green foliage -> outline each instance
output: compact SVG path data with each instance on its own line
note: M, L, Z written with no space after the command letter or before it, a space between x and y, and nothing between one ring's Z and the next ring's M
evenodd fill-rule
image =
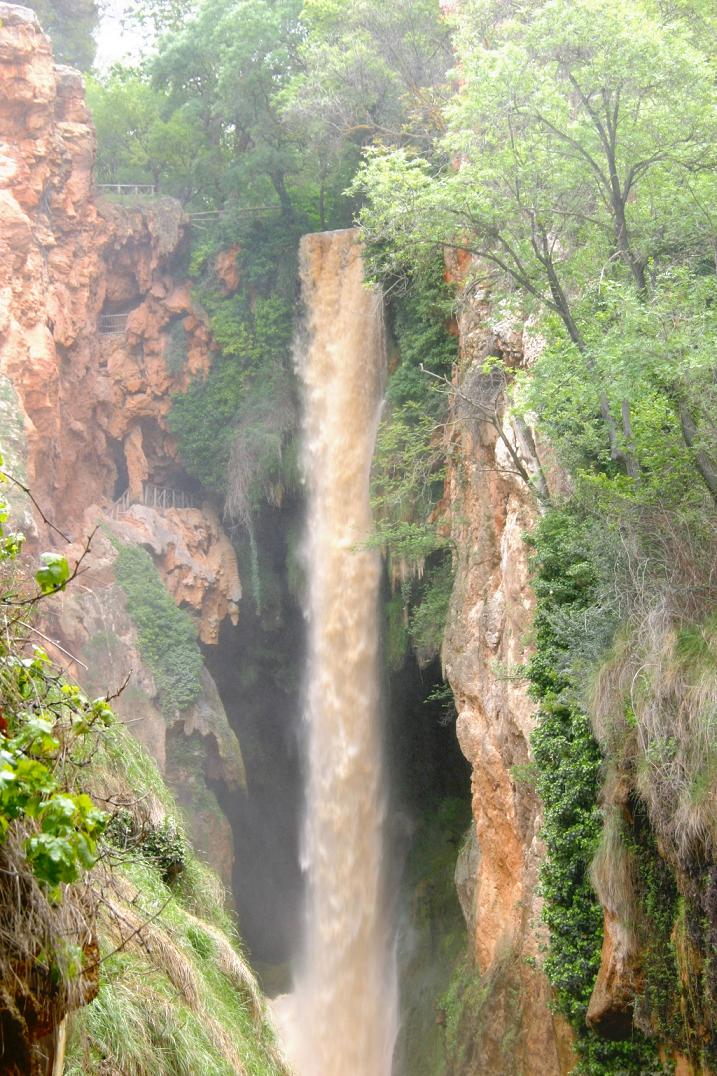
M98 146L96 172L98 181L108 183L155 183L161 192L173 195L185 202L191 197L199 170L205 162L195 129L182 112L171 110L166 90L154 86L142 70L113 67L111 74L101 81L97 78L87 78L87 98L97 132Z
M194 6L194 0L128 0L125 8L124 19L129 25L136 24L146 32L149 28L156 34L181 28Z
M467 801L447 797L431 807L419 819L418 830L406 862L406 883L413 945L402 968L401 983L403 1020L394 1068L404 1076L441 1076L446 1072L444 1032L436 1017L436 1000L440 999L439 1008L445 1008L444 992L448 987L456 964L461 964L467 941L465 923L455 889L454 876L456 855L470 823L470 809Z
M143 857L156 867L165 883L169 883L175 880L184 870L188 854L187 842L182 830L171 816L166 816L159 825L145 825L139 828L132 813L124 809L120 809L113 814L105 832L105 840L119 851Z
M426 659L440 653L453 585L454 574L451 554L444 555L428 568L421 582L418 598L411 610L409 624L409 634L415 651L420 659Z
M389 295L388 314L398 352L398 363L392 371L387 390L387 400L394 407L400 407L410 402L423 404L426 410L438 417L445 412L445 402L434 382L424 371L450 378L453 365L458 360L458 338L451 328L455 299L454 288L447 283L442 259L434 257L424 266L417 267L403 290L394 296ZM380 263L381 251L369 246L367 256L369 271L376 260Z
M203 661L197 640L197 630L189 614L178 608L165 588L149 553L137 546L131 546L115 541L118 552L115 565L117 579L126 595L128 612L137 629L140 652L154 676L159 695L160 704L165 717L172 719L197 700L200 692Z
M618 1071L638 1074L656 1070L656 1048L637 1034L630 1043L602 1042L585 1024L585 1014L600 963L603 928L603 912L590 883L589 870L603 825L598 805L602 756L574 685L573 636L565 627L595 602L599 579L591 554L586 522L567 507L547 513L531 540L534 549L533 570L537 604L534 628L536 651L528 670L532 693L540 705L537 726L530 740L537 769L536 785L544 808L543 838L547 855L541 869L541 891L544 902L543 916L551 935L543 967L555 991L556 1005L574 1027L580 1066L576 1071L589 1076L603 1076Z
M209 312L213 335L221 348L206 379L195 379L185 393L175 398L168 423L178 440L181 457L189 472L207 488L224 498L233 493L227 506L234 518L248 519L273 484L291 484L293 476L286 473L284 451L287 436L294 426L296 413L289 364L293 312L288 301L274 294L250 304L244 295L230 298L204 291L201 297ZM247 468L243 489L230 489L229 463L237 445L237 463ZM234 468L234 481L240 476Z
M91 67L95 54L95 43L93 36L99 22L99 8L97 0L27 0L26 6L35 11L43 29L52 39L55 62L86 70Z
M97 842L107 819L86 794L73 790L78 771L71 752L88 736L106 726L112 715L103 698L90 702L77 686L67 683L39 647L27 648L18 631L23 614L18 612L18 595L13 592L8 567L21 551L22 536L7 529L7 505L0 498L0 568L2 588L0 608L4 626L0 654L0 841L7 839L12 830L24 832L25 868L46 885L53 900L61 900L62 885L77 881L97 860ZM65 557L47 552L36 574L41 598L63 587L70 573ZM40 599L24 599L23 605Z
M521 969L516 957L510 953L502 953L494 963L489 974L482 976L467 956L456 965L447 990L440 1002L445 1018L445 1073L455 1076L467 1071L482 1071L486 1064L486 1051L492 1065L500 1065L499 1071L510 1071L515 1064L516 1046L523 1015L523 988L520 976ZM495 1031L496 1023L501 1029L502 1033L499 1039Z
M60 554L53 552L46 552L40 555L41 567L35 572L35 579L43 594L49 594L59 590L64 590L70 575L70 570L66 558Z
M280 98L287 128L307 146L306 156L316 170L319 205L319 228L326 228L327 209L336 208L336 196L349 181L358 161L358 147L376 136L407 137L436 127L446 72L452 62L449 27L436 0L406 0L400 5L381 5L374 0L311 0L303 5L297 68Z
M463 83L447 111L447 132L423 159L407 148L373 150L354 191L368 198L361 217L377 268L387 277L413 272L440 248L459 247L478 256L476 270L504 298L504 309L537 314L547 345L520 405L535 415L569 467L640 480L633 493L646 501L666 497L716 495L711 358L715 338L712 265L714 235L712 145L717 123L712 54L696 44L688 23L643 1L626 6L615 0L553 0L523 9L510 20L493 0L477 0L461 7L457 44ZM458 159L461 168L445 168L446 161Z
M400 602L395 595L388 609L389 664L396 668L409 640L421 660L428 660L440 650L452 585L451 557L446 548L449 541L440 533L435 516L445 477L445 437L442 420L446 412L446 402L425 370L448 378L457 355L456 342L447 327L452 308L450 294L438 262L434 261L421 272L416 274L405 294L390 301L389 312L397 353L387 387L385 411L378 433L372 469L372 506L376 523L370 544L381 548L387 557L394 586L400 580Z
M445 112L445 135L427 139L421 152L398 138L371 149L352 194L367 199L360 216L374 274L391 282L408 279L443 251L459 248L472 255L473 282L492 295L495 322L531 315L545 344L530 370L511 387L515 410L549 440L572 481L573 497L544 516L535 536L536 650L529 674L541 710L533 741L537 788L544 805L546 856L541 882L550 941L545 964L560 1009L576 1028L581 1073L652 1072L659 1068L655 1045L637 1034L627 1043L601 1042L584 1024L600 956L603 914L587 874L603 826L598 805L605 753L635 794L650 823L637 842L643 872L636 897L647 920L655 916L655 947L646 940L641 1030L683 1044L673 1018L677 1006L693 1031L710 1021L680 999L675 961L668 940L674 925L674 864L680 864L680 890L703 855L712 863L715 827L709 805L714 779L711 606L714 564L705 527L714 528L717 481L714 236L715 52L706 5L645 0L557 0L508 6L498 0L469 0L458 7L455 43L462 82ZM617 655L602 667L592 710L599 746L588 713L587 685L614 643ZM660 886L666 892L662 918L653 904ZM648 833L660 832L660 856Z
M204 0L194 17L174 33L164 38L162 50L152 66L155 82L169 88L173 107L185 114L202 134L207 151L207 169L204 178L205 193L223 199L225 190L239 191L253 204L279 204L287 217L293 212L287 185L288 177L298 170L296 148L287 137L278 106L278 96L294 70L300 5L296 0L230 0Z

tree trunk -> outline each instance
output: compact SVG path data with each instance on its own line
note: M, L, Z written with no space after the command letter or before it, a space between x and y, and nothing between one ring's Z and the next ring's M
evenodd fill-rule
M698 431L696 423L685 402L681 399L678 403L678 412L684 441L693 454L694 463L713 499L717 504L717 468L704 449L697 447Z

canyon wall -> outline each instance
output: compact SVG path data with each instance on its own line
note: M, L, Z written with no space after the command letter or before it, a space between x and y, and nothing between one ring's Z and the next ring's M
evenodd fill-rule
M95 139L80 73L54 64L49 41L30 10L0 2L0 440L7 470L30 489L41 511L32 512L27 495L11 483L9 496L32 547L59 549L73 566L82 558L81 575L37 627L38 642L95 694L127 685L114 706L149 749L188 810L197 845L229 884L233 857L231 832L211 785L240 790L245 781L241 751L209 672L202 667L194 701L185 707L168 705L128 590L119 584L115 568L119 552L125 547L147 550L167 592L192 619L202 643L215 644L224 618L236 621L241 590L233 548L212 505L192 495L166 423L173 395L210 366L212 342L204 313L194 305L182 265L190 223L175 200L159 197L132 200L103 198L93 185ZM231 263L222 272L232 287Z
M536 715L521 669L530 656L533 602L525 536L538 516L538 499L518 472L508 443L532 481L540 481L543 473L530 430L506 416L506 381L485 363L493 355L514 371L527 367L537 343L508 325L495 325L488 294L473 286L463 291L458 314L460 361L456 374L446 499L456 560L456 575L443 645L443 667L456 699L458 741L472 768L472 810L474 823L457 863L456 882L469 933L471 954L482 982L479 1005L462 1015L463 1074L511 1072L525 1076L557 1076L574 1066L569 1031L561 1018L550 1012L550 986L539 968L541 945L545 942L537 886L541 851L539 802L529 780L529 739Z

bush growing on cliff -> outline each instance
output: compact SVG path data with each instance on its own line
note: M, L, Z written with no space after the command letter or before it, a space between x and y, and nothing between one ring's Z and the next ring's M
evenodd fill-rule
M281 500L281 488L292 485L294 476L287 472L285 450L296 423L297 412L290 367L292 324L292 307L282 295L258 296L252 301L246 293L229 298L206 286L199 286L200 297L209 314L212 332L220 349L206 378L194 379L186 393L175 397L168 422L177 438L182 459L189 472L205 487L221 497L231 520L247 523L262 500ZM251 264L251 258L245 257L240 265Z
M557 1008L568 1018L575 1032L580 1065L576 1071L588 1076L603 1076L620 1070L634 1075L662 1071L654 1044L635 1031L631 1042L605 1042L585 1025L586 1014L600 964L603 935L603 911L591 884L590 869L602 831L602 816L598 805L603 759L581 699L580 678L587 670L580 658L580 629L575 627L596 602L601 583L589 518L577 504L548 512L532 537L534 584L537 603L534 628L536 652L528 667L531 691L539 706L537 725L530 740L537 768L537 787L544 809L543 837L547 855L541 869L541 892L544 902L543 916L551 935L543 967L556 993Z
M86 886L87 873L99 859L99 841L108 819L87 793L80 755L101 739L112 716L104 698L91 702L52 665L44 651L32 645L34 608L43 597L63 588L71 574L66 559L57 553L44 553L35 578L41 589L31 584L18 560L24 538L7 527L8 512L4 497L0 497L0 794L0 1054L3 1071L17 1073L33 1071L40 1059L34 1040L56 1026L68 1010L92 994L96 972L93 930L98 896ZM5 480L0 458L0 483Z
M372 468L371 489L375 526L371 543L383 550L396 597L390 607L389 629L394 651L390 660L398 662L397 646L404 652L409 638L420 660L427 661L440 652L453 578L451 553L436 516L445 478L447 400L429 374L448 378L457 356L456 339L449 330L453 298L436 259L416 273L404 293L388 299L388 318L396 353L388 356L391 369ZM402 621L406 622L407 634L403 637L399 630ZM367 260L370 268L373 256L369 248Z

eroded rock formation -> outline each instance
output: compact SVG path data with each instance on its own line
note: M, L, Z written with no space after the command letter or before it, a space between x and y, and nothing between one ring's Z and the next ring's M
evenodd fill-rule
M514 369L526 363L525 340L509 326L491 327L489 296L475 291L464 296L458 325L461 349L447 495L457 559L455 583L444 642L443 661L457 704L457 736L471 767L474 829L458 863L457 882L476 964L486 989L472 1034L467 1072L514 1072L529 1076L556 1076L574 1065L566 1026L549 1011L550 987L535 965L543 941L536 879L541 855L539 802L525 776L535 712L520 670L529 657L533 601L524 535L537 518L538 501L520 474L505 442L509 442L529 477L541 474L531 437L505 417L505 382L486 370L485 359L494 354Z
M224 617L236 621L241 591L233 549L211 504L194 507L166 420L173 394L210 366L212 341L204 313L195 305L177 265L190 224L175 200L155 197L140 205L102 198L93 183L95 138L79 73L53 64L51 46L31 10L0 2L0 441L10 471L28 486L51 520L75 542L63 550L72 564L82 555L87 537L102 523L83 562L83 574L40 627L64 649L50 651L83 682L92 668L96 692L115 689L132 674L115 708L152 753L190 810L197 834L212 833L211 847L201 838L196 842L228 882L232 874L231 830L206 782L219 781L231 789L244 784L241 752L209 673L203 670L201 695L191 707L169 718L159 705L157 686L141 652L131 611L113 571L117 550L104 532L149 551L170 595L194 616L202 642L213 644ZM40 547L57 546L60 538L16 490L10 491L28 537ZM166 500L188 506L170 508L150 504L145 483L180 494ZM179 751L167 749L180 736L192 746L195 775L190 781ZM222 267L226 288L234 284L230 253Z

